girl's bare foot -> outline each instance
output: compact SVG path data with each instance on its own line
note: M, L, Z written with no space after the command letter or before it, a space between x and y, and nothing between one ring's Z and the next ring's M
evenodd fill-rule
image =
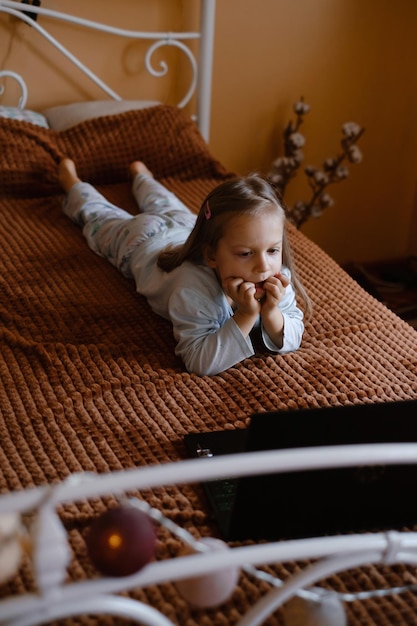
M68 158L65 158L60 161L58 169L58 179L64 191L68 192L72 186L81 181L77 174L76 167L74 161Z
M133 178L138 174L144 174L150 177L154 177L153 176L152 172L148 169L144 163L140 161L135 161L130 164L129 168L129 172L132 178Z

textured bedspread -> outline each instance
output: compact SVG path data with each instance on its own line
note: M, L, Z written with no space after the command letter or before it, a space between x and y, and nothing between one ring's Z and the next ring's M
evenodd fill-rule
M63 133L38 128L24 122L0 121L0 493L56 482L75 472L88 471L100 473L181 459L186 457L182 439L186 432L244 427L251 413L280 409L284 420L288 409L417 398L417 332L365 292L320 249L299 232L289 228L298 270L313 300L314 316L307 324L302 349L284 356L258 355L213 378L190 375L175 356L170 324L152 313L143 298L135 293L134 285L87 248L80 229L61 213L62 195L56 181L56 163L65 154L75 159L82 177L99 186L110 199L133 211L126 171L131 159L144 159L156 176L195 210L208 190L228 174L211 156L195 128L181 112L171 107L159 107L86 122ZM243 575L232 599L220 608L206 611L193 610L169 584L131 593L159 608L178 626L231 626L269 587ZM141 496L172 519L188 528L197 537L214 533L201 487L193 485L155 489ZM408 593L348 604L349 625L417 625L417 596ZM85 554L83 535L91 519L110 503L99 498L93 502L63 507L61 512L75 554L68 575L74 580L95 574ZM331 577L323 583L339 591L369 590L417 581L415 567L368 567ZM0 588L2 597L34 588L29 563L25 563L18 576ZM162 532L158 546L158 559L177 554L180 541ZM283 578L302 567L300 563L277 565L277 573ZM268 624L282 624L281 611ZM107 623L87 618L76 623Z

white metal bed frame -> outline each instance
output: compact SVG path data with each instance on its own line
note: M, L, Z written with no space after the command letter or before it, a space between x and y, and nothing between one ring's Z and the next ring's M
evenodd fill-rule
M37 522L33 553L33 567L39 593L10 598L0 601L0 619L3 626L33 626L61 618L83 614L108 614L127 617L147 626L173 626L172 622L158 611L138 601L117 596L122 591L204 575L234 566L271 583L271 590L239 621L238 626L260 626L267 617L294 595L324 606L329 602L339 607L338 622L321 622L319 626L343 626L343 602L417 589L414 585L370 592L343 594L311 586L325 577L347 569L373 563L395 564L400 563L417 564L417 533L394 531L303 539L237 547L224 551L213 551L195 540L141 500L130 501L176 534L195 549L196 554L150 563L135 575L119 578L104 578L64 584L66 569L70 556L65 530L57 514L57 507L62 504L110 494L120 497L125 492L190 482L190 476L196 481L244 475L362 465L417 463L417 444L367 444L365 445L319 447L234 455L169 463L100 475L78 474L52 487L40 487L0 496L0 514L22 514L35 511ZM259 565L305 559L316 560L313 564L284 582L256 569Z
M56 486L31 489L0 496L0 514L23 514L34 511L38 524L36 537L31 537L34 547L33 570L39 593L3 599L0 603L0 623L4 626L33 626L64 617L88 613L116 615L129 618L150 626L172 626L171 622L157 610L140 602L116 595L125 590L207 574L232 565L271 583L271 591L240 620L238 626L258 626L275 610L295 595L323 606L328 600L340 606L338 626L343 624L343 602L417 589L416 585L405 585L400 588L350 594L341 594L310 586L330 574L369 563L404 563L417 564L417 533L390 532L297 540L239 547L224 551L212 551L141 501L133 503L194 548L195 554L152 563L133 576L121 578L100 578L73 583L64 583L69 557L68 539L57 512L58 505L113 493L118 496L132 489L139 490L165 485L189 483L191 475L195 481L252 474L372 464L417 463L417 444L377 444L254 453L185 461L95 476L84 474L76 475ZM197 123L204 138L209 139L215 0L201 0L200 30L195 32L173 33L128 31L43 8L8 0L0 0L0 12L11 15L29 24L96 84L113 100L122 98L26 13L30 12L124 37L152 41L146 55L146 68L154 76L164 76L168 69L164 62L158 71L152 67L152 54L162 46L176 46L185 53L192 67L192 80L186 95L178 106L184 106L196 95ZM259 565L311 558L316 562L284 583L256 569ZM16 79L21 88L19 107L24 108L27 101L27 89L23 78L13 71L2 70L0 76ZM198 61L184 41L199 40ZM47 545L40 539L47 535ZM0 85L0 95L5 87Z
M60 21L76 24L91 29L134 40L147 40L152 42L145 56L145 67L150 74L157 77L166 76L169 67L163 60L158 70L152 66L152 56L157 49L166 46L173 46L181 50L190 62L192 73L190 85L186 94L178 104L181 108L186 106L196 94L196 122L205 140L209 140L210 124L212 70L215 9L215 0L200 0L200 30L185 32L150 32L121 29L105 24L49 9L25 4L11 0L0 0L0 13L8 14L28 24L34 29L113 100L122 100L122 97L93 72L80 60L27 13L33 13ZM14 78L20 84L21 94L18 106L24 108L27 101L27 88L24 79L18 73L4 69L0 74L0 79L6 77ZM198 60L187 42L199 41ZM5 88L0 85L0 96Z

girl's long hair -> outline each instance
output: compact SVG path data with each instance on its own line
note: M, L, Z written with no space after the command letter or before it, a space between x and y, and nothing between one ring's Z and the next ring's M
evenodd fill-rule
M291 271L292 283L297 294L303 299L306 313L311 313L311 303L307 293L297 274L285 226L285 217L284 204L278 192L265 178L257 174L251 174L246 177L236 177L225 181L212 190L207 196L201 205L194 228L184 243L176 246L169 246L161 252L158 258L158 265L163 271L170 272L187 260L196 264L204 264L204 250L215 250L219 241L223 235L225 226L234 217L241 215L249 215L256 216L266 210L276 209L277 217L284 221L284 228L282 258L283 265Z

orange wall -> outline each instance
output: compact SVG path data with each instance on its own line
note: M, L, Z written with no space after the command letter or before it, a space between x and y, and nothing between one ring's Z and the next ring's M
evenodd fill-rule
M359 144L364 154L363 164L352 166L350 179L330 189L336 203L319 219L308 222L302 229L339 262L372 260L417 253L417 78L415 69L417 62L417 2L409 0L325 0L217 0L210 149L229 169L242 173L254 170L267 171L272 160L280 154L282 129L292 116L292 105L302 94L312 107L304 126L306 164L320 165L324 159L338 153L341 125L353 120L367 128ZM25 25L12 26L8 18L0 17L0 66L21 70L28 79L30 94L28 106L39 109L51 105L105 96L82 79ZM170 73L166 81L147 79L135 45L108 37L103 44L104 35L86 33L83 29L56 25L54 30L70 48L91 62L95 70L126 98L149 98L142 85L151 86L157 91L151 97L170 102L184 88L175 82L175 67L181 60L174 53ZM43 5L92 18L95 5L98 10L96 19L125 28L172 30L193 26L197 17L196 0L120 0L116 3L79 0L43 0ZM309 197L305 177L301 174L291 184L286 198L288 202ZM75 77L69 86L68 75Z
M338 150L341 125L346 121L355 121L367 128L359 143L364 155L364 163L351 167L351 178L330 189L336 203L319 220L311 220L302 230L340 262L388 258L417 252L417 121L417 36L417 3L413 0L400 0L394 4L388 0L229 0L218 3L214 75L213 117L211 147L225 164L243 173L253 169L268 170L270 162L281 152L281 131L292 115L291 105L302 95L312 106L303 128L307 142L304 150L306 164L320 165L326 157L335 155ZM302 175L292 182L286 200L307 199L308 191Z

